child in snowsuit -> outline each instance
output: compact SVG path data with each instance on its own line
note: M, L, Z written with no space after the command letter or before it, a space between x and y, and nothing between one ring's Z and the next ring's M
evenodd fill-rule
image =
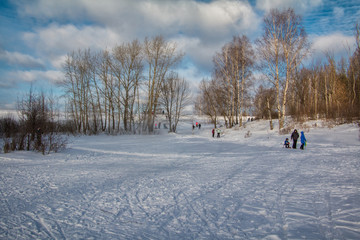
M220 138L221 130L219 129L216 130L217 134L217 138Z
M304 150L304 146L306 146L306 141L307 141L304 135L304 133L305 132L301 131L301 138L300 136L301 144L300 149Z
M296 149L297 145L297 141L299 137L299 135L296 129L295 129L291 136L291 138L293 141L293 147L292 145L293 149Z
M284 143L285 148L290 148L290 145L289 140L287 137Z

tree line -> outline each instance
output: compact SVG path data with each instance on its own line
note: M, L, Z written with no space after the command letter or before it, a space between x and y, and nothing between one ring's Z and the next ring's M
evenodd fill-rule
M100 132L106 132L112 134L145 134L154 132L155 121L161 121L171 132L175 132L183 109L190 103L191 95L189 83L173 70L183 57L183 53L178 51L175 43L165 41L161 35L150 39L146 38L142 44L137 40L116 46L110 50L103 50L95 53L89 49L80 49L68 54L63 66L64 80L61 85L66 100L65 111L60 111L58 101L51 95L49 96L43 92L38 93L31 88L28 94L18 100L17 106L18 118L8 115L0 119L0 136L3 140L3 152L9 152L17 150L38 151L45 154L65 148L67 140L65 133L76 134L96 134ZM161 120L157 117L161 114Z
M166 116L170 131L175 131L180 117L180 113L190 100L190 91L188 82L177 74L174 70L175 66L179 64L184 54L178 51L175 43L166 41L162 36L157 36L151 39L146 38L142 44L137 40L119 45L110 50L103 50L94 54L90 49L75 51L67 55L64 67L65 79L62 86L64 88L67 101L67 112L72 120L77 132L88 134L93 134L98 132L119 133L153 133L157 114L162 113Z
M205 79L201 81L199 88L200 92L195 105L195 109L205 115L209 116L216 128L216 124L222 117L227 128L238 124L242 125L242 118L244 111L244 109L250 105L249 87L251 83L252 70L254 66L254 51L249 39L245 36L240 37L234 37L232 41L224 46L220 52L215 54L213 59L214 65L214 70L211 79Z
M273 8L263 19L263 34L252 45L246 35L234 37L232 41L224 45L219 53L215 54L213 58L214 67L211 79L204 79L200 84L200 89L195 108L199 112L208 116L216 124L221 118L225 123L226 127L232 127L236 125L242 126L242 117L247 112L251 112L259 118L265 118L270 119L270 126L272 130L272 119L276 117L279 121L279 131L284 127L285 117L290 115L299 120L305 118L340 118L351 121L360 118L360 55L359 24L355 28L356 50L350 54L348 59L343 58L337 63L332 53L326 53L326 62L304 66L303 62L311 56L311 45L309 41L300 15L295 14L294 9L288 9L281 11ZM257 87L255 96L251 96L249 89L254 83L254 73L258 74L264 83Z

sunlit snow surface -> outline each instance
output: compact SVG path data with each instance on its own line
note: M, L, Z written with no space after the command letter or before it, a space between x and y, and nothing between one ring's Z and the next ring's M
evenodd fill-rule
M226 130L220 139L211 137L211 126L204 124L200 130L191 131L191 123L182 123L177 134L168 134L161 129L159 135L145 136L87 136L70 138L68 149L62 152L45 156L32 152L18 152L0 155L0 239L360 239L360 152L359 129L355 124L337 126L333 128L321 127L304 129L308 143L306 150L282 148L283 142L288 135L279 135L276 130L268 131L268 122L249 122L244 129L236 130ZM243 137L249 132L250 137Z

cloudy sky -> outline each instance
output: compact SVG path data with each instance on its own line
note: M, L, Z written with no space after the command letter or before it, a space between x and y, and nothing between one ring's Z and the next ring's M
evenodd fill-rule
M95 51L101 49L110 49L117 44L138 39L142 41L145 37L151 37L162 34L167 40L176 42L179 49L186 53L178 72L195 85L202 79L210 75L212 67L212 56L235 35L246 35L253 41L262 34L262 18L272 8L294 8L297 14L303 15L303 22L314 50L313 58L322 58L324 51L332 51L336 56L347 55L346 47L354 47L354 24L360 21L360 0L201 0L13 0L0 0L0 109L15 109L16 100L27 92L31 84L38 90L58 92L57 84L64 77L61 68L65 55L73 50L89 48Z

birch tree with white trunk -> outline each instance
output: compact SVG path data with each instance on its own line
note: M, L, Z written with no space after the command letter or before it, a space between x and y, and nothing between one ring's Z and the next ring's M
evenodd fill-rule
M301 62L309 52L309 44L307 40L307 36L304 28L302 24L302 20L300 16L295 14L294 10L290 8L289 9L282 11L273 8L264 18L264 34L256 41L258 55L261 62L262 71L265 77L274 85L276 92L276 100L279 123L279 132L284 126L284 122L286 114L286 110L289 86L293 81L295 73Z

